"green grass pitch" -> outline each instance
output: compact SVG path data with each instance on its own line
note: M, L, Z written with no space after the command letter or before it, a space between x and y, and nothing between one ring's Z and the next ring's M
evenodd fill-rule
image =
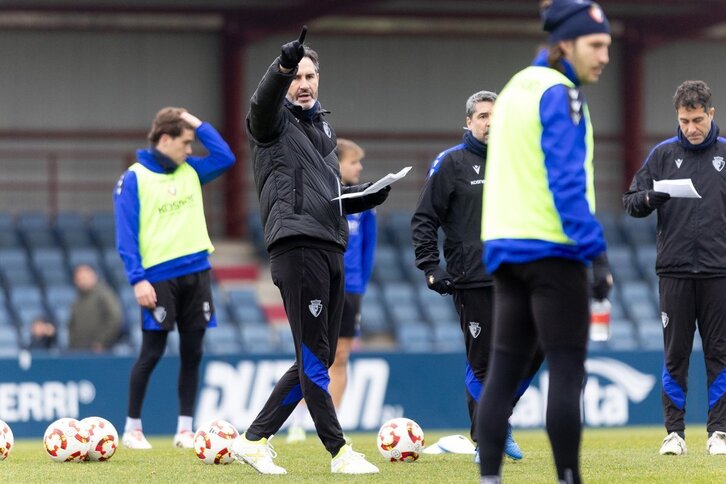
M351 433L355 449L362 452L381 469L380 474L371 476L334 476L330 474L330 458L315 435L308 433L308 439L303 443L287 444L282 434L272 442L279 454L275 462L287 469L287 476L260 476L249 466L237 463L221 466L206 465L190 451L172 448L171 437L149 439L154 447L151 451L131 451L122 447L108 463L59 464L51 461L45 453L40 439L18 439L8 459L0 463L0 476L3 482L14 483L34 482L175 483L258 482L262 480L317 483L324 482L447 483L478 483L478 469L469 455L424 455L415 463L386 463L375 448L375 435L370 433ZM661 427L632 427L612 429L585 429L581 457L583 480L589 483L726 483L726 456L709 456L705 447L706 436L704 427L700 425L687 428L688 456L659 456L658 450L665 433ZM556 478L548 441L544 430L515 430L515 436L526 456L521 462L505 461L503 477L505 483L554 483ZM467 432L459 430L447 432L428 432L425 441L430 445L445 435Z

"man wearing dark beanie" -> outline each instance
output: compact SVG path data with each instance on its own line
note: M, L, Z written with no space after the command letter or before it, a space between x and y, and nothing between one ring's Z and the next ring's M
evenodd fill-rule
M546 423L559 483L581 483L579 460L581 433L580 397L584 378L590 315L589 298L605 299L612 284L602 229L594 214L593 133L587 106L580 85L596 83L609 60L610 26L600 6L588 0L552 0L542 2L543 29L549 33L548 47L540 52L533 64L516 74L506 85L496 101L496 116L491 126L486 171L482 223L486 267L494 280L494 328L488 379L478 407L477 430L483 483L499 483L507 424L517 383L525 374L538 347L543 351L550 371ZM588 268L592 264L592 285L588 284Z

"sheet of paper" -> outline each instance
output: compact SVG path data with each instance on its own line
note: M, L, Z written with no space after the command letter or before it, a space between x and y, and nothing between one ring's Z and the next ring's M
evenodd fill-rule
M655 181L653 185L655 191L659 191L669 193L671 197L682 198L702 198L696 190L690 178L686 179L675 179Z
M374 193L404 177L411 170L412 166L407 166L395 174L391 173L388 174L379 180L375 182L363 191L354 193L350 193L342 195L331 200L336 200L360 197Z

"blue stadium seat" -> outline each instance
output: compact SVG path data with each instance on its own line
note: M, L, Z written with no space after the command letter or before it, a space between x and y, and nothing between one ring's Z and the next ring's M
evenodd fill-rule
M209 329L205 334L205 342L204 340L205 351L213 355L236 354L241 353L242 349L238 332L236 327L229 325L221 325L217 327Z
M396 336L400 349L405 352L429 352L433 350L433 341L431 328L421 321L410 321L405 325L396 326Z
M256 303L250 304L244 303L246 304L237 304L231 306L234 317L238 324L242 325L253 324L266 324L266 318L262 310Z
M59 285L57 286L50 286L46 288L46 297L49 304L52 307L60 306L65 307L71 306L77 297L77 291L75 287L71 285Z
M70 319L71 310L70 306L51 306L51 310L53 317L55 323L57 328L64 328L68 326Z
M94 242L90 232L84 227L79 228L63 227L57 227L56 229L61 245L67 249L78 247L84 247L89 248L94 247Z
M48 214L41 212L24 212L17 215L16 222L17 227L23 230L30 229L50 228L50 222Z
M44 267L65 268L66 266L64 253L60 247L47 247L45 248L37 248L31 252L31 259L36 269L39 268Z
M164 354L173 355L179 355L179 335L178 331L174 330L175 331L169 331L167 336L166 353Z
M86 228L86 219L84 215L78 212L60 212L55 215L54 222L55 227L60 228L67 229L82 230Z
M388 233L389 238L397 247L402 248L412 244L410 227L411 221L411 213L407 211L394 211L389 213L387 217L383 220L384 224L384 228Z
M255 289L239 288L235 288L227 290L227 294L229 301L229 303L234 306L241 305L257 305L257 297Z
M663 330L661 321L659 320L654 320L641 322L638 326L638 335L641 348L648 350L663 350Z
M248 353L269 353L274 352L275 348L274 337L274 333L270 327L266 325L243 325L240 328L244 350Z
M12 248L4 248L0 249L0 268L5 269L12 269L21 268L25 269L29 268L29 259L25 250L18 247Z
M621 218L621 222L625 235L629 242L634 248L642 245L651 245L655 244L656 238L656 226L657 220L656 215L652 214L644 218L636 218L625 215Z
M43 312L43 297L39 288L34 285L22 286L18 285L11 287L10 295L9 299L12 306L16 311L26 308L35 310L37 314Z
M100 255L96 249L88 247L76 247L68 249L68 262L71 270L79 264L87 264L93 267L97 272L101 272L103 268Z
M621 218L620 214L617 215L611 212L599 212L595 215L602 226L604 234L609 247L626 245L627 241L620 227L619 219Z
M397 252L392 246L386 245L378 245L376 251L375 260L372 277L380 283L405 281L405 277L403 272L399 263L399 256Z
M113 212L99 212L91 214L88 221L89 230L99 246L103 248L111 248L115 247L115 222Z
M654 298L652 287L649 283L643 280L635 280L633 281L623 281L620 286L621 290L620 292L624 305L629 312L634 304L645 303L651 304L654 308L654 310L658 308L657 302Z
M10 268L0 269L0 272L5 279L9 287L16 286L32 286L37 284L35 276L29 268L25 267L20 267L16 268Z
M42 285L46 287L50 286L67 285L72 284L72 277L69 271L64 267L60 268L49 266L39 266L36 270Z
M12 326L14 322L12 316L8 310L6 306L5 301L0 301L0 326Z
M0 357L6 358L15 356L19 353L20 347L20 339L16 328L12 326L0 325Z
M451 325L438 325L433 327L433 333L436 350L442 352L459 352L464 350L464 338L461 330L459 326Z
M615 246L608 249L608 257L613 275L616 283L622 283L628 281L640 280L641 276L638 270L637 265L633 259L633 255L629 246Z
M14 228L9 229L0 231L0 248L16 248L22 246L22 242Z
M622 319L611 319L610 326L610 339L608 342L608 348L614 351L629 351L636 350L639 344L636 335L634 326L632 325L630 321Z
M382 305L380 302L374 303L369 302L364 298L361 305L361 331L363 335L370 336L390 333L391 329L389 323Z
M278 325L273 328L275 332L275 336L277 343L277 347L276 351L286 354L295 354L295 349L294 340L289 326L285 325Z

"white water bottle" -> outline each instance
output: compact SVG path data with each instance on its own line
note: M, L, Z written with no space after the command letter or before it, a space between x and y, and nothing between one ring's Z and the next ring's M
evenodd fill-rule
M610 337L610 322L611 304L608 299L601 299L599 300L592 300L591 305L591 314L590 337L591 341L608 341Z

